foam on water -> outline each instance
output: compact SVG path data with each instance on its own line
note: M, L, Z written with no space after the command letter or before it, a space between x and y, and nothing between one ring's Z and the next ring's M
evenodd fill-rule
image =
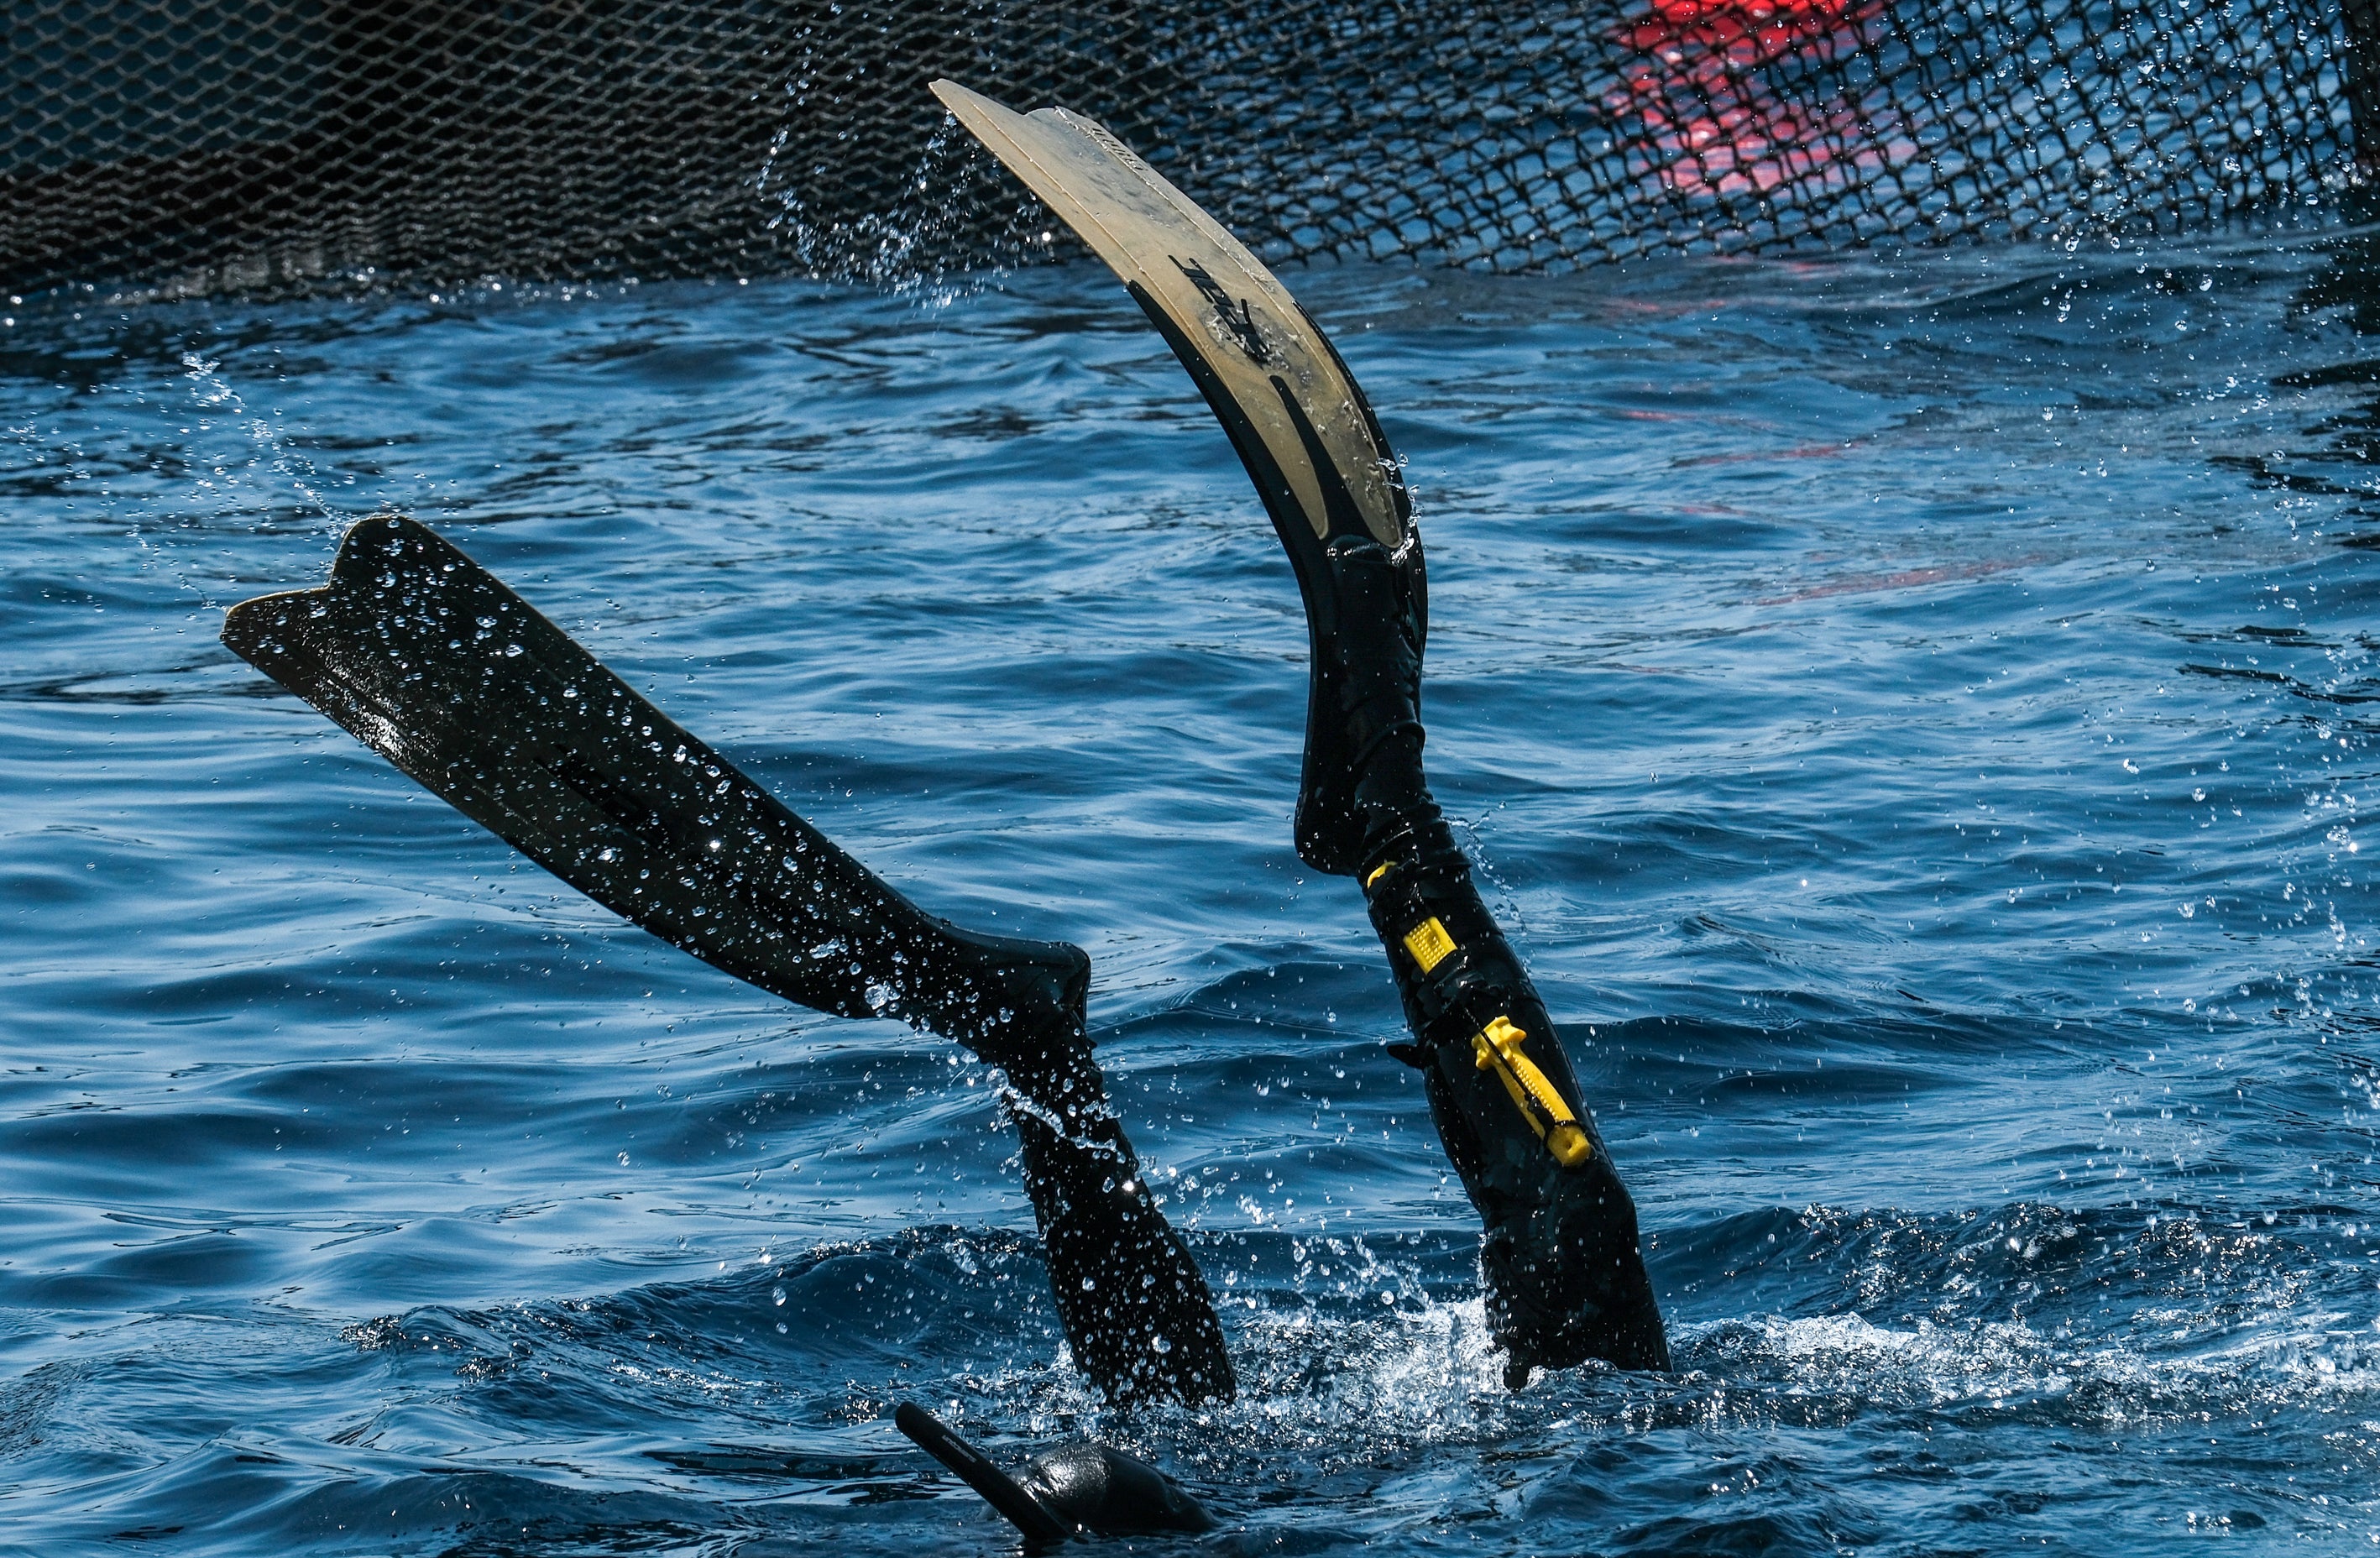
M889 295L787 282L16 317L0 338L0 481L14 525L1 589L0 1149L14 1211L0 1248L0 1551L322 1553L1006 1550L1003 1528L889 1427L893 1401L921 1399L1008 1459L1092 1431L1161 1460L1229 1517L1200 1551L2167 1551L2182 1537L2362 1551L2380 1534L2380 1179L2369 814L2380 593L2370 235L2298 244L1661 265L1529 282L1356 268L1292 276L1369 386L1418 491L1432 568L1432 771L1559 1018L1645 1217L1679 1370L1659 1380L1588 1368L1507 1394L1484 1329L1469 1219L1409 1072L1379 1048L1402 1023L1355 893L1306 872L1288 848L1305 682L1300 608L1277 546L1196 394L1103 273L1063 269ZM1211 1278L1245 1388L1230 1407L1116 1418L1071 1371L986 1071L893 1023L827 1020L743 989L572 896L216 646L223 605L320 578L337 524L386 503L434 523L873 868L961 923L1087 946L1101 1051L1151 1178Z

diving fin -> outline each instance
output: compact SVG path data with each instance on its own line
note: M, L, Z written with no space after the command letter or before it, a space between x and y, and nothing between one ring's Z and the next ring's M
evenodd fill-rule
M1353 791L1369 749L1384 735L1399 703L1418 709L1420 660L1427 629L1427 589L1422 550L1399 465L1363 392L1323 332L1250 250L1093 119L1054 106L1022 115L950 80L935 80L932 90L957 119L1078 233L1123 282L1196 382L1248 470L1292 561L1306 610L1313 654L1307 724L1294 836L1300 857L1319 871L1354 875L1364 850ZM1376 684L1402 671L1351 662L1351 647L1379 635L1342 632L1342 615L1354 611L1390 613L1385 625L1410 646L1411 682L1382 701ZM1335 542L1376 542L1392 559L1391 588L1379 599L1351 601L1336 589L1329 553Z
M1215 1518L1171 1477L1123 1451L1092 1442L1071 1443L1035 1458L1022 1480L1008 1476L945 1424L912 1403L898 1405L893 1418L900 1430L961 1479L1016 1527L1031 1545L1048 1545L1079 1534L1101 1537L1206 1532L1216 1528Z
M260 597L232 608L222 634L226 646L330 716L411 777L599 903L730 974L792 1001L843 1016L896 1016L961 1042L997 1064L1081 1011L1090 978L1088 955L1072 945L978 935L927 915L660 711L451 543L411 518L383 514L356 523L345 537L327 588Z
M1317 870L1361 877L1416 1041L1402 1053L1427 1072L1433 1119L1483 1223L1489 1318L1516 1389L1536 1367L1566 1367L1595 1357L1632 1369L1667 1369L1670 1359L1630 1199L1603 1150L1573 1071L1528 976L1488 913L1424 776L1420 691L1427 624L1426 578L1408 494L1369 404L1322 332L1247 249L1094 121L1056 107L1021 115L946 80L933 88L953 115L1074 228L1123 279L1204 393L1251 474L1293 564L1307 615L1314 657L1295 846Z
M789 1000L846 1016L895 1016L958 1041L1002 1070L1057 1308L1077 1364L1115 1401L1231 1399L1235 1382L1209 1291L1186 1248L1158 1209L1105 1090L1085 1027L1090 960L1075 946L975 934L924 913L647 700L463 553L413 519L384 514L356 523L344 539L328 587L252 599L227 614L224 643L387 757L400 770L606 907L733 975Z

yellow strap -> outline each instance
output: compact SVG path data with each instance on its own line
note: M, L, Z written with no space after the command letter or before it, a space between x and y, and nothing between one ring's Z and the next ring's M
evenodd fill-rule
M1396 861L1390 860L1382 863L1366 876L1363 884L1365 890L1366 891L1395 866Z
M1547 1077L1520 1048L1527 1034L1500 1016L1475 1036L1475 1064L1478 1069L1494 1068L1515 1104L1535 1131L1565 1167L1574 1167L1591 1154L1591 1145L1572 1111ZM1531 1107L1534 1102L1552 1121L1550 1131Z
M1433 916L1403 936L1403 943L1423 972L1427 973L1455 950L1455 944L1440 921Z

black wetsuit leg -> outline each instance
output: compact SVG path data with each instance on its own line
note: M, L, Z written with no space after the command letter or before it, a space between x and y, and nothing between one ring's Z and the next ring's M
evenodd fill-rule
M1155 1205L1082 1029L1050 1032L1036 1054L1003 1059L1009 1110L1018 1130L1026 1185L1047 1251L1053 1295L1077 1365L1122 1401L1150 1399L1195 1403L1232 1397L1236 1386L1209 1290L1184 1244Z
M1472 882L1471 869L1427 787L1418 708L1419 645L1395 636L1390 555L1370 541L1340 540L1330 548L1342 633L1369 639L1346 641L1341 688L1362 847L1358 870L1373 925L1389 955L1414 1041L1398 1052L1423 1072L1439 1137L1486 1227L1483 1252L1491 1326L1509 1354L1508 1382L1518 1388L1535 1366L1567 1367L1596 1357L1630 1369L1666 1369L1670 1365L1658 1308L1642 1257L1635 1210L1608 1155L1548 1011Z

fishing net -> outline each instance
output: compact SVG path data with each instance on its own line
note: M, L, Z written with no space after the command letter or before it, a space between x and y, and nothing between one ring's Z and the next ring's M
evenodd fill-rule
M2380 145L2380 0L1575 0L1530 6L1457 0L10 0L9 125L0 143L0 285L18 294L74 285L176 292L300 290L390 283L816 272L888 277L1063 248L1019 192L946 125L925 83L945 74L1026 107L1057 100L1102 118L1271 260L1386 257L1500 270L1554 269L1659 250L1769 250L1873 243L2204 229L2332 210L2358 181L2356 122Z

